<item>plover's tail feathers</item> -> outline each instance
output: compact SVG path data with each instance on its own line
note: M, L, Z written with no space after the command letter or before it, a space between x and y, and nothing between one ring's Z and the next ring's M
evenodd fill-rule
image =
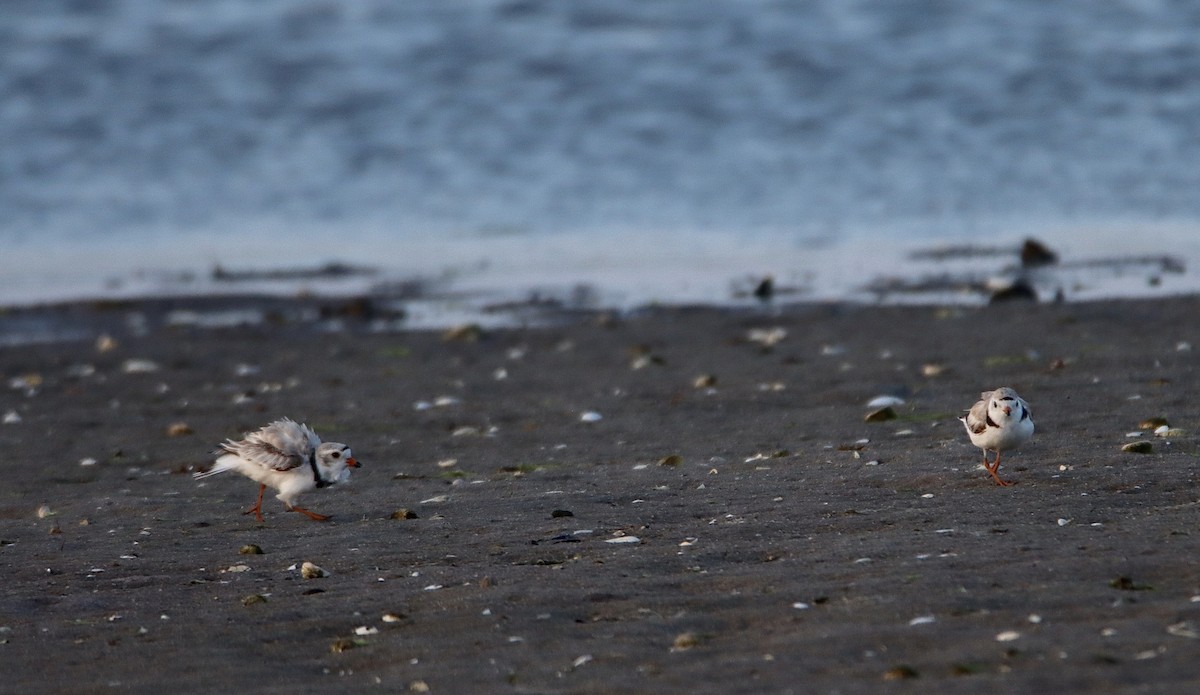
M201 479L237 468L237 458L228 454L219 458L209 470L193 474L194 479Z

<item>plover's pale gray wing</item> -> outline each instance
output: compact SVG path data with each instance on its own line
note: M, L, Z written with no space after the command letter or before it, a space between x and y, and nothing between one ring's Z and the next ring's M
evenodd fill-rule
M973 405L963 420L967 428L971 433L978 434L984 432L987 427L987 412L989 400L992 392L983 392L982 399Z
M306 464L320 441L316 434L306 426L285 418L274 422L248 435L241 441L230 440L222 444L221 448L246 460L271 469L283 471L292 469Z

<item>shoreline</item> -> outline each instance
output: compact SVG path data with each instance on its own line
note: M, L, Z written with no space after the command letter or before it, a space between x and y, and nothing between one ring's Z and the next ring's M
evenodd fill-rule
M341 316L341 328L286 320L210 327L162 319L178 308L170 300L62 309L110 339L2 346L3 399L0 534L10 590L0 601L0 647L12 686L28 692L75 692L99 683L122 688L232 689L252 682L279 691L331 685L454 692L877 691L886 680L912 680L923 689L1081 692L1138 687L1185 689L1200 682L1192 641L1200 632L1200 534L1194 533L1200 454L1197 411L1200 297L950 308L796 303L765 309L683 307L568 314L547 326L371 332L369 319ZM197 484L188 474L208 465L213 444L282 416L306 420L324 439L349 443L363 465L350 484L305 495L303 505L335 518L321 525L264 500L265 524L240 515L257 491L253 482L227 475ZM1000 475L1019 484L999 489L979 467L979 454L954 418L985 389L1012 385L1030 402L1038 430L1031 443L1005 456ZM903 398L893 421L865 423L867 401L882 394ZM1166 417L1176 435L1127 437L1150 417ZM329 578L305 580L295 568L307 560L330 571ZM1126 454L1120 447L1135 439L1151 443L1151 454ZM313 311L286 301L261 311ZM239 554L250 543L265 555Z

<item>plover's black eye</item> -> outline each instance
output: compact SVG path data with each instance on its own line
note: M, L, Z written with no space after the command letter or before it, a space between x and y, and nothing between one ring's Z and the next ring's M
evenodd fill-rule
M340 452L336 451L331 453L332 458L336 459L340 458L341 454Z

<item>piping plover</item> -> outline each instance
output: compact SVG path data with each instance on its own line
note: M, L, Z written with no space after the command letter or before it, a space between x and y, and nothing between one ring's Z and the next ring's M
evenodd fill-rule
M314 520L325 521L328 517L294 505L298 495L311 490L349 481L350 469L361 466L346 444L328 442L323 443L309 427L284 417L250 434L240 441L226 440L214 453L221 454L210 470L195 474L195 478L200 479L232 469L261 484L256 504L243 513L254 514L258 521L264 521L260 507L267 486L279 490L278 498L292 511L301 513Z
M1002 387L992 391L982 393L978 402L973 405L965 417L959 418L966 428L972 443L983 450L983 465L998 485L1007 486L1012 484L1001 479L998 474L1001 451L1016 448L1032 437L1035 429L1028 404L1010 387ZM987 454L989 450L996 451L995 463L989 463Z

